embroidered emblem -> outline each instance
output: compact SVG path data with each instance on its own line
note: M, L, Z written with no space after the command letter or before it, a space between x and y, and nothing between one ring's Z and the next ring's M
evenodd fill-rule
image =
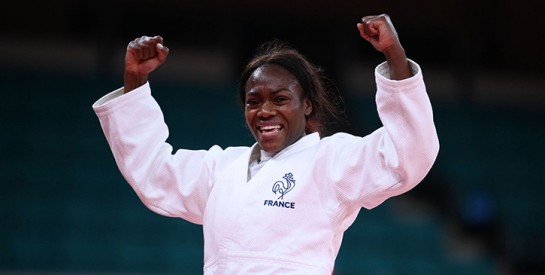
M279 196L278 199L283 200L284 195L286 194L294 188L296 180L293 178L293 174L290 172L291 173L286 173L283 177L285 180L285 182L281 181L277 181L273 184L272 191L272 192L276 194L280 194L280 198Z

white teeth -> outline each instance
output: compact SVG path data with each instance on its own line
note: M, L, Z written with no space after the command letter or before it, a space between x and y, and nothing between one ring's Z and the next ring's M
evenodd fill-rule
M265 131L276 130L280 129L282 127L279 125L273 125L271 126L261 126L260 129L261 131Z

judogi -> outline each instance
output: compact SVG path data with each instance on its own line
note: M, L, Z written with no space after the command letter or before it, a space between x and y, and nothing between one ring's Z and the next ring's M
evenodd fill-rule
M162 215L182 218L190 222L203 225L205 246L204 274L331 274L341 244L344 231L351 225L362 207L371 209L390 197L404 193L419 183L429 171L436 158L439 147L431 106L419 66L410 60L413 77L399 81L390 80L386 62L375 69L377 88L376 100L378 112L384 126L363 138L342 132L321 139L317 133L308 134L274 156L261 151L257 143L250 147L230 147L223 149L216 145L207 150L174 150L167 142L168 129L159 106L152 96L149 82L125 95L121 88L104 96L93 105L120 171L142 201L151 210Z

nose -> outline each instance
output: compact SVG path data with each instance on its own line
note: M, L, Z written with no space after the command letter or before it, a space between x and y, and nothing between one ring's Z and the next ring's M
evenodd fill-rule
M258 117L265 118L267 118L275 115L276 113L276 111L273 105L269 102L265 102L261 107L257 113Z

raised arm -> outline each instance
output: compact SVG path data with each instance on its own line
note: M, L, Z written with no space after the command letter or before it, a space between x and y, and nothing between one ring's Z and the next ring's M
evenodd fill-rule
M169 52L169 49L163 45L163 38L160 36L151 37L143 36L132 41L128 44L125 59L124 86L124 93L127 93L145 84L148 80L148 75L164 62Z
M210 169L221 151L218 146L208 150L190 150L178 149L173 155L173 148L167 141L169 132L159 105L151 95L151 88L147 81L148 75L163 63L168 53L168 49L162 45L163 40L160 36L150 37L142 36L128 44L125 61L125 87L112 91L95 102L93 106L120 171L146 206L157 213L168 216L183 218L191 222L201 224L210 189Z
M389 198L406 192L418 184L430 170L438 154L439 144L433 118L433 112L423 79L423 75L418 64L407 59L392 23L387 15L365 16L357 26L360 36L373 45L377 50L385 55L387 61L377 66L375 73L377 88L376 100L378 113L383 126L372 133L362 138L339 134L330 139L332 145L336 150L325 151L324 155L330 168L319 167L320 171L335 171L331 180L337 182L339 197L349 205L357 208L361 207L372 208Z
M400 42L396 31L388 15L383 14L376 16L366 16L362 18L362 23L358 23L357 27L362 38L372 44L376 49L384 54L390 69L390 78L393 80L401 80L412 76L404 50Z

